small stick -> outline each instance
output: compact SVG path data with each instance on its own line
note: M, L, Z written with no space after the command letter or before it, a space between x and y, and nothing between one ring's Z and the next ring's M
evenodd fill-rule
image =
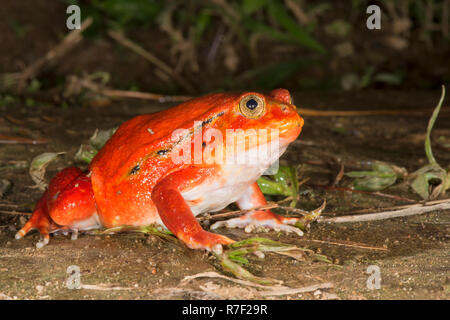
M445 210L450 209L450 199L446 199L448 201L430 205L425 204L421 206L412 206L408 208L397 210L389 211L359 215L355 215L345 216L330 218L319 218L316 220L320 223L336 223L355 222L372 221L381 220L399 217L403 217L421 214L432 211L439 210Z
M407 205L395 206L379 208L379 209L388 210L395 210L407 208L424 206L437 204L441 203L448 202L448 199L444 199L442 200L437 200L425 202L419 202L415 204ZM352 214L363 213L372 212L378 209L376 208L365 208L367 209L362 209L349 212L347 213Z
M284 199L279 201L276 203L270 203L263 206L246 210L242 210L230 211L222 213L211 215L209 214L203 217L200 217L196 219L199 221L226 217L234 215L242 215L248 212L256 210L268 210L270 209L279 207L279 204L293 200L293 196L289 196ZM300 209L295 209L298 210L303 211ZM302 214L306 213L308 212L302 212L304 213Z
M111 97L128 98L132 98L150 100L155 100L161 102L183 102L193 98L189 96L168 96L159 94L142 92L119 90L104 89L99 91L103 95Z
M299 114L303 116L317 117L336 116L344 117L367 116L392 115L418 116L422 116L427 115L434 110L426 108L411 110L358 110L318 110L302 108L297 108ZM449 108L445 107L445 111L447 112Z
M265 205L263 206L250 209L242 210L229 211L229 212L222 213L211 215L209 215L202 217L197 218L198 222L199 221L222 218L231 216L236 215L242 215L249 212L257 210L268 210L270 209L279 207L280 206L276 203L272 203L272 204Z
M44 138L40 138L36 140L27 138L11 136L8 136L0 134L0 144L44 144L48 143L48 140Z
M343 177L344 175L344 164L342 163L340 163L340 169L334 180L333 185L333 186L337 186Z
M364 249L372 250L387 251L388 249L386 248L369 246L364 244L352 243L339 242L335 240L333 241L328 241L312 239L302 239L300 240L314 242L324 244L328 244L333 245L350 247Z
M32 213L30 212L26 212L10 211L0 210L0 213L4 214L19 215L32 215Z
M287 295L298 294L302 293L313 292L319 289L329 289L334 287L332 283L328 282L326 283L318 284L300 288L299 288L278 289L259 292L260 295L265 296L274 296Z

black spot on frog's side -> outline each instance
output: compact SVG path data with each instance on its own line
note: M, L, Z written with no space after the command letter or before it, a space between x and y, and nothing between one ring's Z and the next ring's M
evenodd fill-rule
M215 119L219 117L224 115L224 112L223 111L214 116L202 122L202 127L210 123Z
M158 151L157 150L157 154L161 156L162 155L168 154L167 153L171 150L169 149L163 149Z
M135 174L141 169L139 164L135 166L131 169L129 174L131 175Z

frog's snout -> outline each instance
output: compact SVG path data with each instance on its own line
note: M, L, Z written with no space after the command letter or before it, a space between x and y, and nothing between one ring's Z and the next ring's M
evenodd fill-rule
M292 104L290 105L283 104L282 106L281 104L281 111L286 115L284 116L292 118L292 121L296 127L301 128L302 128L304 124L304 120L299 114L296 106Z

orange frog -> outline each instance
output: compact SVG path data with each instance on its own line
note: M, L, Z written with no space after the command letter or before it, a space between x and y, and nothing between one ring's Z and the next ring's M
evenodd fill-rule
M299 135L304 121L298 114L288 91L284 89L275 89L268 95L252 92L239 94L225 93L211 94L191 100L164 111L135 117L122 125L93 159L87 173L75 167L65 168L54 177L37 205L31 218L16 235L16 239L23 238L31 229L37 229L42 237L36 247L41 247L49 242L49 234L56 231L71 232L76 235L78 231L105 227L150 225L156 223L164 226L189 247L210 250L221 250L223 244L229 244L233 242L230 238L206 231L201 227L195 216L202 213L221 210L231 203L236 202L240 209L246 210L262 206L266 201L256 181ZM303 233L294 226L298 219L283 217L269 211L253 210L240 217L214 223L211 230L222 226L245 228L248 232L259 226L289 232ZM249 130L268 139L241 139L241 144L221 143L229 132L249 132ZM234 153L249 156L246 161L228 161L234 157L224 157ZM276 138L264 133L267 129L277 133Z

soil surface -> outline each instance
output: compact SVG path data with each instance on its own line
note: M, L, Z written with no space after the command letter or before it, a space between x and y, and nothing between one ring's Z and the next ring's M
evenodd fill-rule
M199 278L181 286L180 281L186 276L209 271L222 272L213 257L207 253L188 249L181 244L168 242L154 236L126 233L105 236L81 234L76 242L63 235L52 236L49 244L40 250L34 246L40 237L34 232L18 242L13 235L26 222L27 216L4 213L13 210L30 212L43 192L35 188L28 172L28 165L34 157L44 152L67 152L59 160L48 165L46 178L50 178L59 170L74 163L73 158L81 143L86 143L95 130L114 127L139 114L158 111L170 106L149 102L126 100L95 108L82 107L56 108L45 104L29 107L21 103L3 108L0 120L0 133L48 139L49 143L40 145L0 144L0 177L13 183L12 188L0 201L0 298L27 299L250 299L450 299L450 211L438 211L410 217L371 222L336 224L314 223L304 237L271 232L258 235L315 250L329 257L333 264L310 260L298 261L286 256L267 254L264 259L252 258L248 270L257 275L282 280L286 286L295 288L330 282L333 288L292 295L261 297L259 289L240 285L222 279ZM303 178L310 178L301 188L301 200L297 207L308 210L318 207L326 199L325 216L345 215L352 211L368 208L375 211L381 208L409 204L401 200L370 194L326 189L322 187L331 185L339 171L339 162L344 165L345 171L360 170L368 161L381 160L404 167L410 173L427 163L423 145L428 118L439 97L440 92L402 92L370 91L350 94L313 92L294 94L297 107L327 110L403 109L402 114L346 117L305 117L304 131L282 158L282 164L296 165L303 164ZM439 142L450 137L450 118L448 113L441 113L432 135L435 158L445 168L450 162L449 146ZM78 290L67 288L68 266L79 266L83 288ZM372 265L380 267L381 289L369 290L367 268ZM382 192L420 201L420 197L405 185L388 188ZM219 232L237 240L252 236L240 230L219 229ZM336 245L331 242L357 243L373 248L367 249ZM417 108L431 108L424 116L409 116L409 112ZM345 176L338 186L350 187L351 180Z

